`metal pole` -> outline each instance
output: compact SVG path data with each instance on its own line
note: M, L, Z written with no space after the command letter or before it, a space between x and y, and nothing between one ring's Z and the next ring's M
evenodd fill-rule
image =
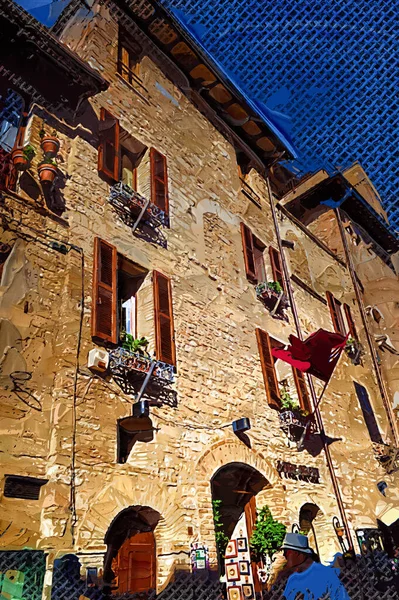
M350 551L354 548L351 534L346 514L338 481L335 471L329 447L327 443L324 426L318 405L317 397L313 381L311 376L307 375L309 386L314 407L314 411L319 429L324 451L326 456L326 460L330 475L341 518L344 525ZM283 272L293 316L298 338L303 341L303 337L290 280L279 228L277 217L270 184L269 178L266 176L270 206L283 268Z
M334 209L339 228L349 270L362 320L366 335L372 361L383 403L387 416L393 441L397 448L399 444L399 436L393 411L377 359L376 352L373 339L369 329L367 318L363 301L360 291L358 282L355 273L355 269L352 256L347 241L342 221L340 209Z

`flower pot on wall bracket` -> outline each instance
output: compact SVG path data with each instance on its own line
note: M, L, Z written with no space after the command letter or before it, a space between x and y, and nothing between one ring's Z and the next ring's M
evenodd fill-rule
M349 338L346 344L345 348L345 352L355 366L362 364L362 357L364 356L365 352L363 347L358 340L353 338Z
M276 282L261 282L256 287L256 294L258 298L270 312L272 316L276 316L280 317L284 316L284 311L290 306L287 298L280 286L279 289L275 289L277 286Z
M35 155L35 151L33 147L29 145L21 148L16 148L12 151L11 156L14 168L19 171L24 171L30 168L31 162Z
M41 142L41 148L44 154L50 157L54 157L58 154L60 146L60 140L55 136L43 136Z
M57 166L53 164L49 163L43 163L38 166L38 171L40 180L42 184L49 184L53 182L58 173Z
M296 411L288 410L283 410L279 415L280 425L281 429L285 432L288 438L292 441L298 441L303 434L306 426L306 419Z

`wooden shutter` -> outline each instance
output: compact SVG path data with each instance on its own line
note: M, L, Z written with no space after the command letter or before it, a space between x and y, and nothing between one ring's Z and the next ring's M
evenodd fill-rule
M354 321L352 315L351 310L348 304L344 304L344 309L348 325L350 336L354 338L356 340L358 340L358 336Z
M120 130L119 121L110 113L105 109L101 107L99 131L100 141L98 153L98 171L113 181L119 181L120 172L120 150L119 146L120 134Z
M344 335L346 334L342 316L341 309L341 303L335 298L331 292L326 292L326 295L331 316L335 332Z
M274 366L274 360L271 351L271 344L269 335L261 329L257 328L256 333L260 358L268 403L272 408L279 409L280 407L280 397L278 383Z
M269 248L269 253L272 271L273 276L273 280L280 284L284 291L286 291L286 287L285 285L283 268L280 253L274 248L271 245Z
M300 408L309 413L313 412L312 411L312 407L304 374L305 373L294 367L292 368L294 376L294 379L297 391Z
M150 153L151 184L151 200L153 204L168 214L169 210L168 197L168 187L167 168L166 157L153 148L151 148Z
M256 283L255 263L254 250L253 239L253 235L251 231L243 222L240 223L243 248L246 275L249 280Z
M95 238L94 251L93 280L92 328L92 336L113 343L117 343L117 251L115 247L99 238Z
M156 342L156 356L158 360L171 365L176 365L174 333L172 305L171 288L171 284L170 279L157 271L153 271L154 298L155 320Z

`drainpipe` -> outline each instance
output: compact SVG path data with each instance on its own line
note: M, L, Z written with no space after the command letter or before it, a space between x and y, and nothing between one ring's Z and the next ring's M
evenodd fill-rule
M329 472L343 525L345 530L350 551L354 549L352 538L338 481L335 471L329 447L326 438L324 426L318 404L318 400L312 377L307 373L308 382L314 408L314 412L319 430ZM284 279L289 298L295 325L297 336L300 340L303 340L303 336L294 297L283 247L274 203L269 178L266 176L271 211L283 268Z
M342 221L341 212L338 208L334 210L339 228L348 266L352 281L358 306L359 308L373 364L374 370L377 380L384 407L388 419L392 440L397 448L399 445L399 436L395 418L380 367L378 363L376 351L373 338L370 332L366 313L358 281L355 274L355 269L352 255L348 243Z

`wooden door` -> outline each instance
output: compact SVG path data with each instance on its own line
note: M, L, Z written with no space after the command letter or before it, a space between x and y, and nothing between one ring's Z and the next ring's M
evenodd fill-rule
M117 568L117 586L116 593L123 593L127 592L132 593L145 592L156 588L156 565L155 538L153 532L148 532L144 533L139 533L126 540L121 547L118 553Z

